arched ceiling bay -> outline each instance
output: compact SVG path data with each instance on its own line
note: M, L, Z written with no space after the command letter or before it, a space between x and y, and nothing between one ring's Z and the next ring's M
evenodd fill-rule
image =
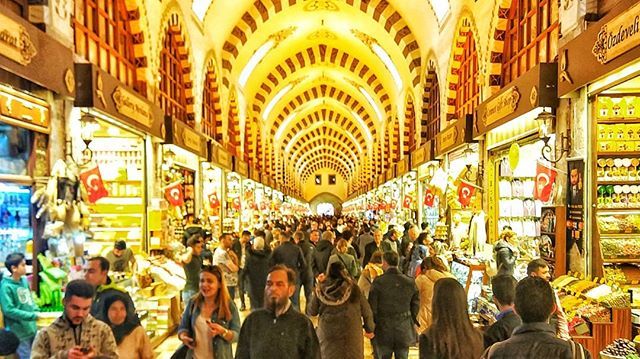
M383 167L375 162L385 160L380 150L385 127L398 116L407 93L419 86L423 53L429 40L429 29L436 21L428 2L400 0L237 0L233 1L213 1L202 25L220 47L223 86L236 89L242 93L246 103L246 116L260 128L247 131L259 131L265 147L261 154L269 159L268 173L292 189L299 189L308 177L321 169L331 168L354 189L374 178ZM244 133L245 137L256 137L251 133Z

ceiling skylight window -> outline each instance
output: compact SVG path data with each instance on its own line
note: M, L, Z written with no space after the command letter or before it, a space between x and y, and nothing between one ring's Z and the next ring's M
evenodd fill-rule
M295 111L288 115L289 116L284 119L280 126L275 135L276 140L280 138L283 134L287 127L289 123L295 117L299 111Z
M211 4L213 0L193 0L192 5L192 10L196 16L200 21L203 21L207 11Z
M390 72L395 84L398 89L402 89L402 80L399 73L390 57L384 50L381 46L374 42L371 46L374 52L380 59L385 65Z
M362 128L368 128L363 120L356 112L352 110L351 113ZM366 139L367 141L371 142L372 140L371 133L367 131L366 133L365 131Z
M239 76L239 84L244 88L249 77L255 68L259 63L273 47L275 44L275 40L269 40L258 49L249 60Z
M430 3L433 10L437 19L440 25L449 12L450 6L449 0L430 0Z
M369 94L364 88L360 86L359 89L360 91L365 97L376 113L377 116L380 123L383 119L382 115L378 107L373 99Z
M290 91L293 86L293 84L289 84L283 88L274 96L265 109L263 113L263 119L266 120L268 119L270 113L273 109L275 105L279 102L284 95Z

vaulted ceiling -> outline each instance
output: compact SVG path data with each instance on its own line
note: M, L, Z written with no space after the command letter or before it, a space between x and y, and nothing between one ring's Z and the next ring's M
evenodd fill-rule
M390 157L385 132L397 126L398 116L404 120L407 97L420 85L422 71L422 54L430 35L426 29L437 21L429 0L236 0L230 1L212 0L203 20L204 31L220 43L222 85L243 97L246 105L245 150L249 152L251 161L264 169L287 187L296 190L319 169L330 168L347 181L350 190L357 190L383 170ZM449 0L435 0L446 4Z

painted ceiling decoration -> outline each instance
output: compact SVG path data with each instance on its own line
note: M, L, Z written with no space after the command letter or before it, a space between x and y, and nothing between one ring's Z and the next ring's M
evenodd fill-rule
M431 41L425 27L444 21L451 8L448 0L440 0L445 6L429 4L408 5L400 0L237 0L235 9L229 4L214 1L200 0L192 4L205 30L219 31L214 35L218 41L221 36L219 59L221 88L224 93L222 112L227 133L223 140L225 146L294 193L301 194L305 182L320 172L332 171L352 191L371 183L393 162L406 156L421 143L422 104L418 101L425 90L423 60L425 44ZM233 15L223 21L225 30L213 29L214 10L233 10ZM409 19L412 7L422 9L424 17ZM390 142L388 131L396 137ZM242 104L245 112L235 109Z

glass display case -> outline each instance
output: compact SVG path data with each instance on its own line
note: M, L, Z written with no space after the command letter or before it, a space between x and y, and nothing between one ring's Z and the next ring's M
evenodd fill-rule
M33 238L31 223L30 206L31 187L22 185L0 183L0 258L5 259L8 254L16 252L26 253L26 242Z

